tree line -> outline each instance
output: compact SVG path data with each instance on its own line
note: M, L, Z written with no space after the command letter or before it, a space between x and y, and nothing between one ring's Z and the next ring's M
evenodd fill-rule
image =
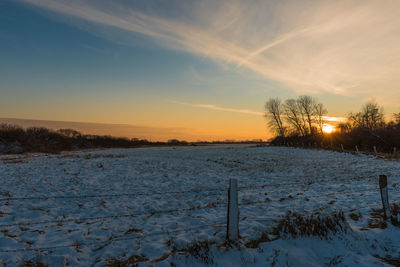
M237 141L233 140L217 141L206 141L188 142L183 140L171 139L166 142L155 141L149 141L145 139L117 137L105 135L106 136L84 134L73 129L61 129L55 130L42 127L35 127L23 128L17 125L5 124L0 124L0 154L15 154L27 152L34 152L57 153L62 151L81 150L96 148L131 148L151 146L191 146L217 144L257 144L262 143L262 140L257 140Z
M88 135L72 129L64 129L54 130L42 127L35 127L23 128L19 126L7 124L0 124L0 153L7 154L30 152L38 152L55 153L63 151L97 148L132 148L146 146L170 146L189 145L189 143L185 141L180 141L176 139L169 140L168 142L152 142L145 139L116 137L110 136Z
M324 133L323 128L327 124L326 115L328 112L324 105L315 98L306 95L293 99L288 99L283 101L278 98L270 98L265 105L265 116L269 128L275 133L275 137L271 141L272 144L280 144L309 145L334 149L339 149L342 145L348 148L353 148L357 145L360 149L371 151L375 145L381 152L388 152L392 151L394 147L400 148L400 112L393 114L390 119L386 119L383 107L374 101L370 101L364 104L358 112L354 112L348 113L346 120L335 125L337 130L331 133Z

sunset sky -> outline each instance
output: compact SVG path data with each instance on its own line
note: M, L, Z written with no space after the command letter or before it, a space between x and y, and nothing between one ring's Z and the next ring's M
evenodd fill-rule
M373 99L385 107L386 114L400 111L400 0L337 0L284 0L280 1L266 0L177 1L75 0L0 0L0 118L13 118L126 125L134 127L147 127L150 137L154 131L158 140L175 138L191 140L271 138L262 115L265 101L270 97L294 98L305 93L318 98L327 108L331 117L344 117L349 111L357 111L364 102ZM134 137L134 132L125 132L121 126L117 135ZM159 134L166 129L170 134Z

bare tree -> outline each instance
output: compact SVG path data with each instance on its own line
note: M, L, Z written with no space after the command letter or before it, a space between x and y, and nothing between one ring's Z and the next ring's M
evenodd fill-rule
M319 103L314 105L314 110L315 120L317 124L321 134L323 134L324 118L324 116L328 113L327 109L325 109L322 103Z
M341 133L349 133L351 130L351 124L348 122L341 122L343 123L339 123L337 127L339 128Z
M295 99L288 99L285 101L284 108L284 114L285 112L287 122L292 126L294 130L298 135L303 136L307 134L305 131L303 122L298 103Z
M265 105L265 115L264 115L268 122L268 126L276 131L280 136L284 136L289 133L300 136L306 136L310 134L317 133L318 129L322 132L322 130L324 123L324 116L328 113L322 103L318 103L316 99L310 96L303 95L296 99L286 99L284 103L278 98L270 98Z
M372 101L367 103L363 106L361 111L357 113L350 113L349 117L349 121L351 122L354 127L359 127L367 129L371 131L373 131L384 124L384 117L383 108L379 106L376 102Z
M393 115L396 123L399 124L400 124L400 112L398 113L394 113Z
M315 132L314 129L312 122L313 122L313 117L315 114L316 109L315 111L316 100L310 96L305 95L298 97L297 101L299 108L300 114L301 112L303 124L307 124L307 127L304 127L308 133L312 134ZM308 126L308 131L307 129Z
M363 108L363 112L365 115L367 124L367 128L374 130L378 127L382 126L384 123L384 116L383 107L381 107L375 102L368 102L370 103L365 104Z
M276 131L280 136L284 137L285 135L285 128L282 122L283 106L280 99L278 98L271 98L266 102L265 107L265 115L264 115L268 122L268 126Z

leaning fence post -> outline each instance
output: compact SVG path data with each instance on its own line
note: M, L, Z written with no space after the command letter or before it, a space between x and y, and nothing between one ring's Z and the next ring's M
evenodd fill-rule
M239 214L238 201L237 180L235 179L230 179L229 181L228 198L228 203L227 224L227 234L226 239L229 241L235 241L238 239L239 235Z
M344 149L343 143L342 145L341 143L341 147L343 154L345 152Z
M383 208L385 219L387 219L390 217L391 217L390 209L388 197L387 178L387 176L385 175L379 175L379 185L380 189L381 197Z
M356 152L358 155L359 151L357 144L355 147L356 148Z
M373 146L374 151L376 158L378 155L377 151L376 146Z

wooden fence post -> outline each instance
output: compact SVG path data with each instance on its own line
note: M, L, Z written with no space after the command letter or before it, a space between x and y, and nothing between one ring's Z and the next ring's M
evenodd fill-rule
M358 155L359 151L357 144L355 147L356 148L356 152Z
M386 175L379 175L379 185L380 189L381 197L383 208L385 219L387 219L391 217L389 202L388 197L387 177Z
M229 241L236 241L239 237L239 214L238 201L237 180L235 179L230 179L229 181L228 198L228 203L227 224L227 232L226 239Z
M394 147L393 152L394 158L397 158L397 149L398 148Z
M343 143L342 145L341 143L341 147L343 154L345 152L344 149Z
M378 155L377 151L376 146L373 147L376 158Z

